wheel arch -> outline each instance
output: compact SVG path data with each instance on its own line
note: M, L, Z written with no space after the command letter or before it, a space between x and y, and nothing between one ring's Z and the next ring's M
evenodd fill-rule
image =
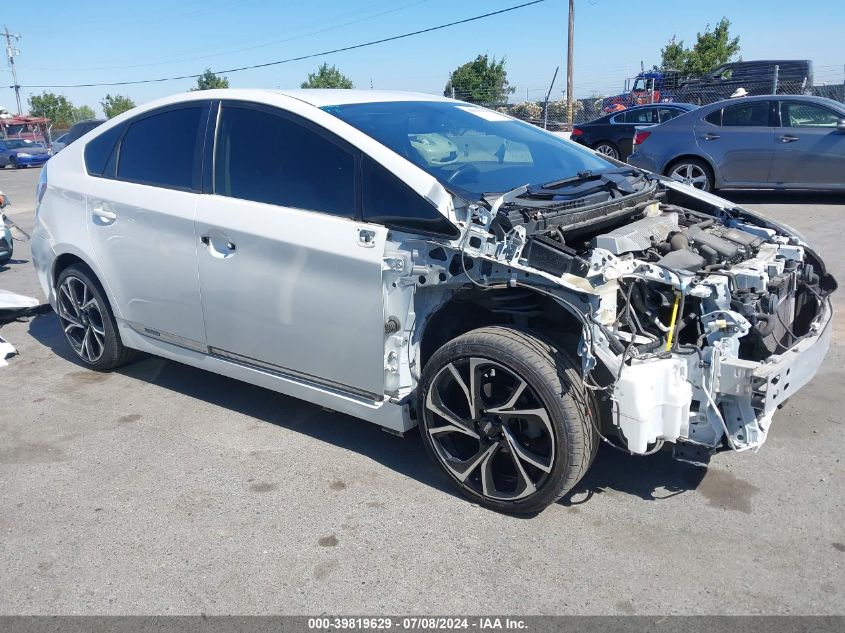
M122 318L120 309L108 285L94 263L88 256L77 249L70 247L56 255L52 265L50 280L54 289L63 270L74 264L82 264L89 270L99 284L106 296L110 307L116 318Z
M718 181L718 172L712 160L702 154L686 153L677 156L667 161L666 162L661 170L661 174L668 177L668 171L676 164L684 160L693 159L701 161L708 165L714 180L714 186Z
M514 325L543 331L544 335L552 339L564 349L576 356L578 344L582 336L582 323L566 308L549 297L529 288L520 287L494 290L467 289L455 293L428 316L420 328L419 337L420 371L437 350L452 339L475 329L496 325Z

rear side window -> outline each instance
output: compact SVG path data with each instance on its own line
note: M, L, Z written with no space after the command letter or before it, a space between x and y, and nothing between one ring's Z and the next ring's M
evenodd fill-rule
M363 182L363 219L368 222L379 224L392 228L413 232L457 237L458 231L433 205L407 186L397 177L368 157L364 157L362 166Z
M643 108L645 109L633 110L626 113L625 118L625 123L642 124L653 124L659 122L657 121L656 110L653 108Z
M722 126L761 127L769 126L769 119L770 105L768 101L754 101L724 108L722 116Z
M712 112L703 119L714 125L721 126L722 122L722 109L719 109Z
M167 110L131 122L121 142L117 168L117 179L167 188L199 190L199 170L201 151L200 123L204 109L203 103L193 106Z
M659 108L659 118L661 123L669 120L676 117L685 112L686 111L675 108Z
M111 168L107 169L110 160L114 155L116 150L116 146L125 129L125 125L118 125L95 137L85 145L84 154L86 169L89 175L95 176L114 177L114 160L111 161Z
M352 219L356 216L355 185L355 160L353 155L322 134L279 114L257 108L223 105L215 151L214 193L219 195L281 206L320 212Z

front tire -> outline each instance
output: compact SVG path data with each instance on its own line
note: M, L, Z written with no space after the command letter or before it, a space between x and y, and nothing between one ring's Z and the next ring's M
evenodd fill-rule
M73 264L60 273L55 289L58 315L65 338L79 360L88 368L100 371L112 370L125 364L134 356L135 351L123 345L111 309L101 286L88 267L81 264Z
M474 330L447 343L436 352L425 366L418 392L420 429L427 452L450 481L469 499L493 510L513 514L532 514L542 510L565 494L583 477L593 460L598 439L595 431L596 407L573 361L553 343L533 333L512 327L496 326Z

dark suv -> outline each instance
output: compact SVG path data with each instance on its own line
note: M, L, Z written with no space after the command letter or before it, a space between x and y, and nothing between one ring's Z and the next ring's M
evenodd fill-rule
M67 135L65 146L69 145L85 134L106 122L106 119L92 119L75 123L70 129Z
M760 60L734 62L721 65L703 76L683 83L674 95L674 100L701 105L712 103L729 97L738 89L744 89L748 95L759 95L772 94L775 80L775 70L777 66L777 84L776 93L781 94L805 94L812 85L812 62L808 60Z

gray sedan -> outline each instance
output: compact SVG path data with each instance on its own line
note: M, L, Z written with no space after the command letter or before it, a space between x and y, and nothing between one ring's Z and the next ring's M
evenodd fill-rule
M845 189L845 104L819 97L785 95L752 97L727 100L708 105L659 125L638 130L634 142L634 150L627 160L630 164L657 173L666 175L706 191L718 188L766 188Z

